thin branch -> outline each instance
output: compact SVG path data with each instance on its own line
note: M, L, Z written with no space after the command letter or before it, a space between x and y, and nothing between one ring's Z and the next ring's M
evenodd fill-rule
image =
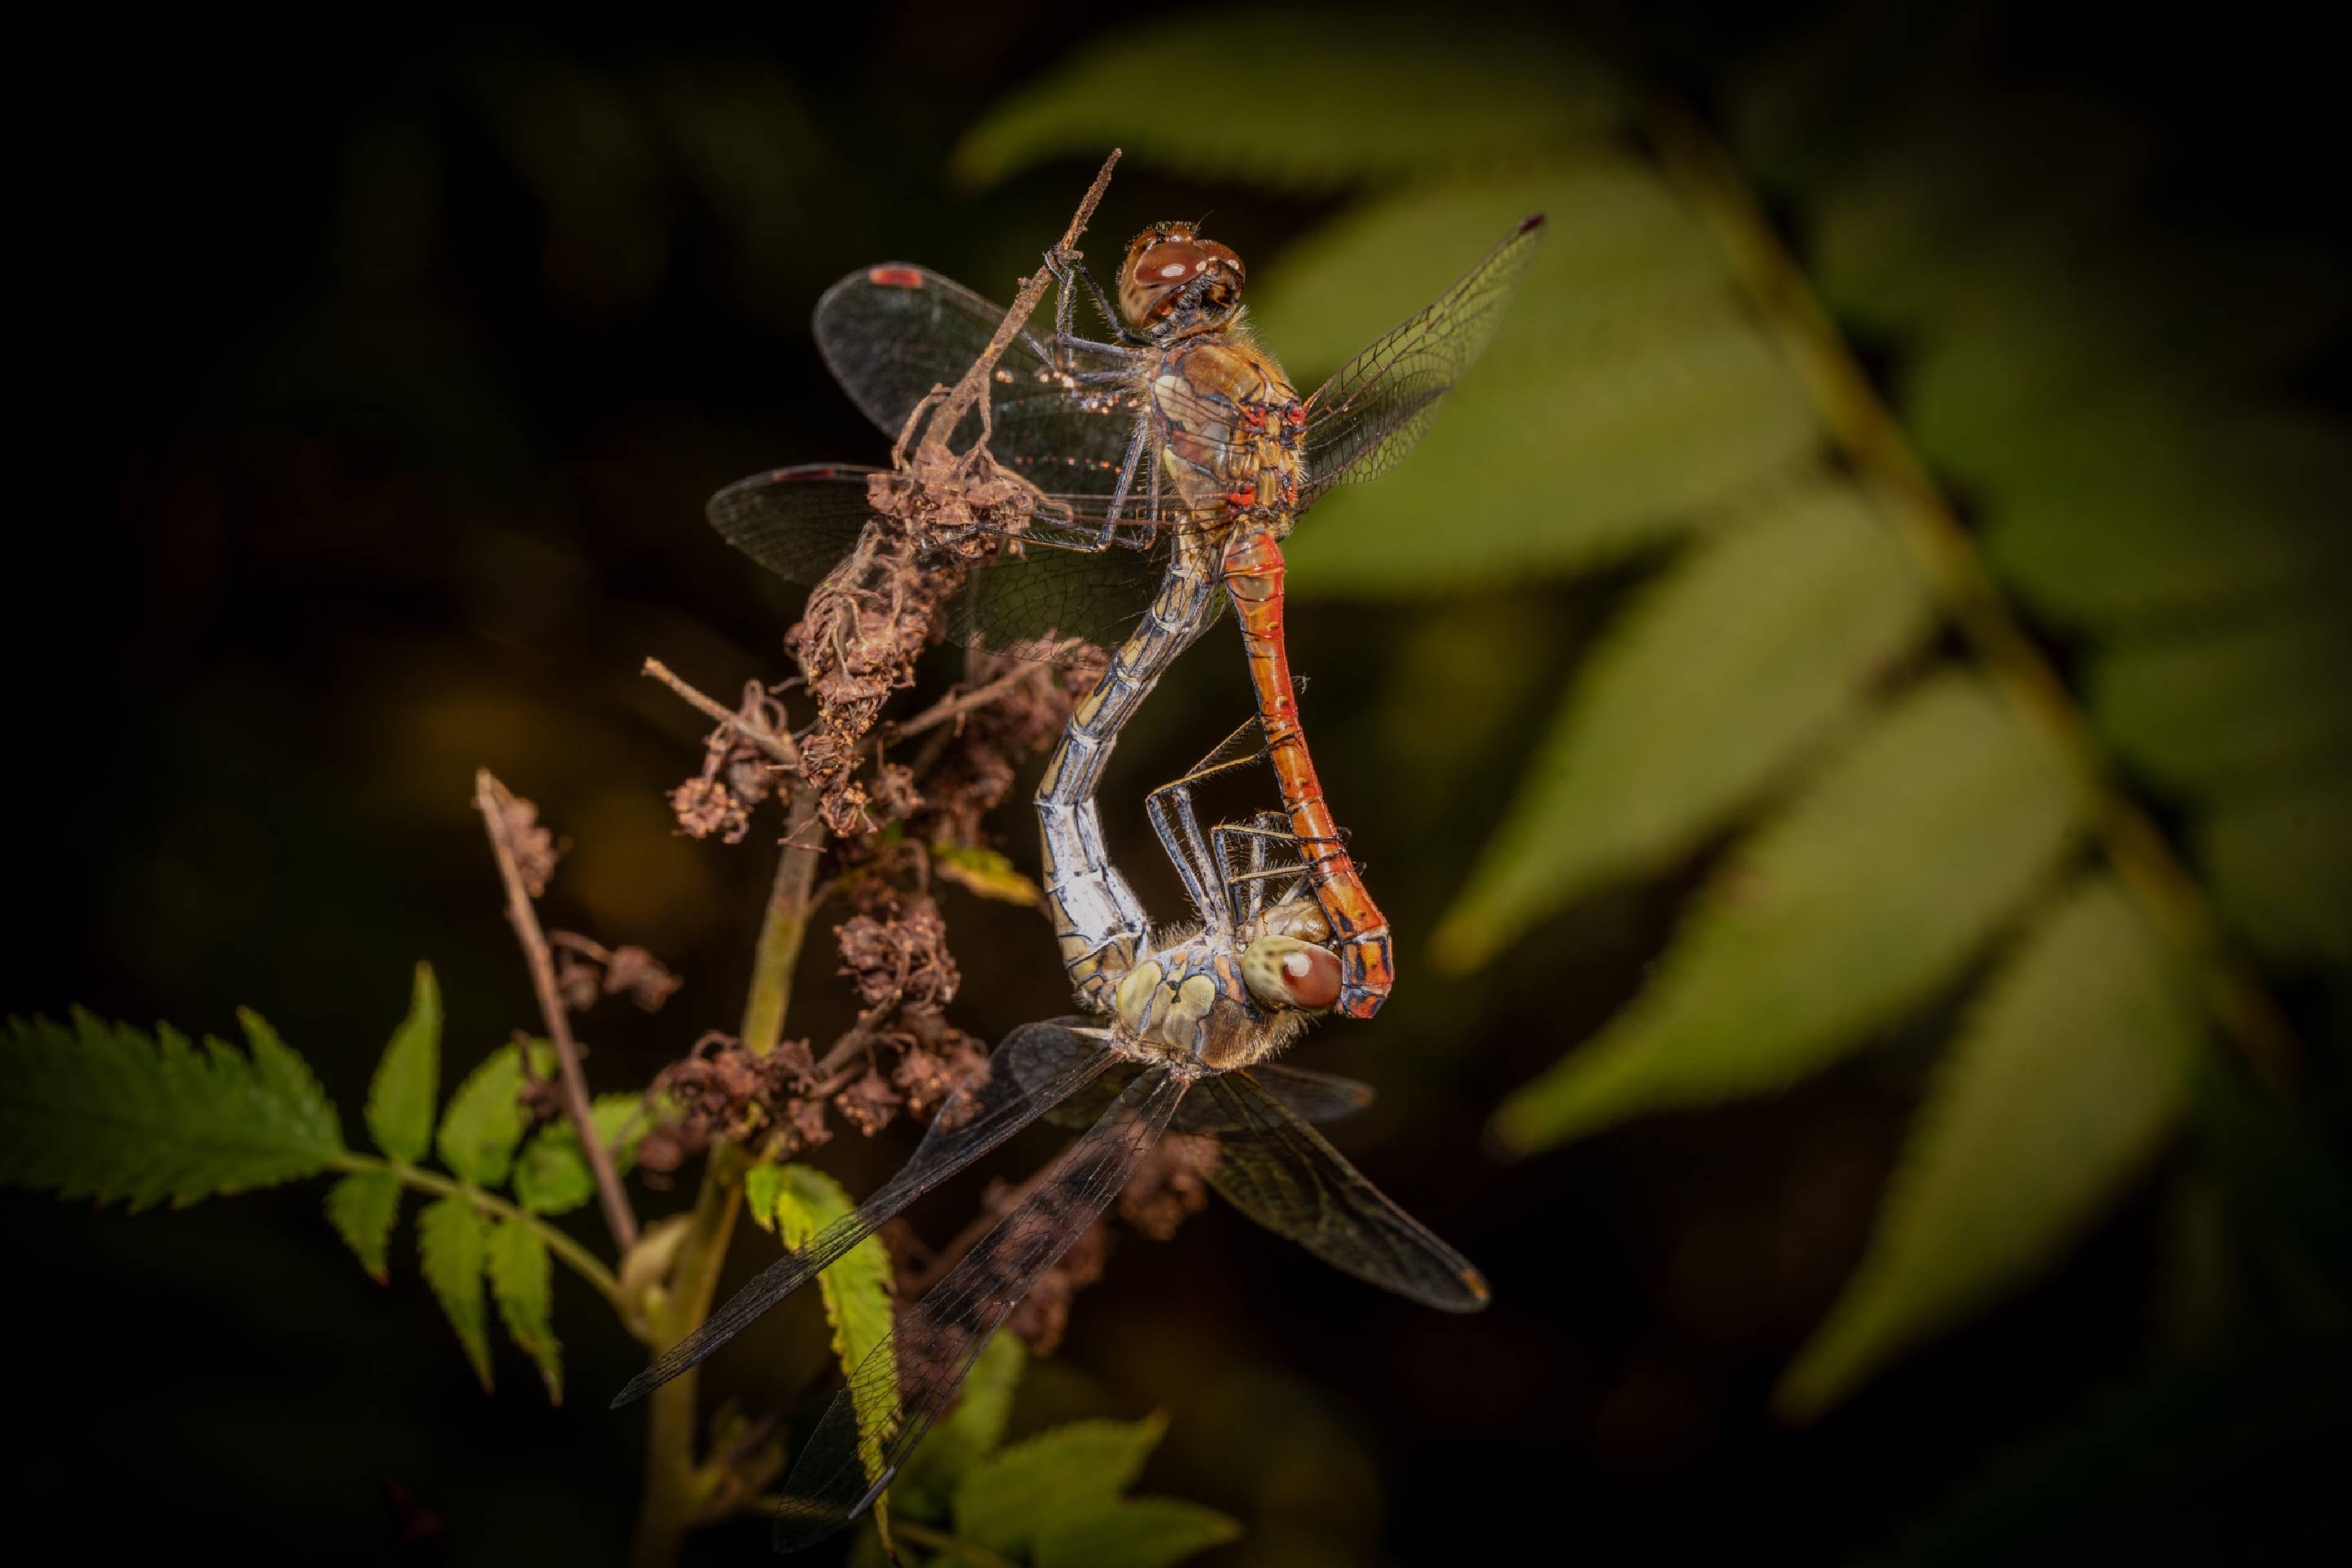
M463 1197L478 1209L504 1219L520 1221L536 1232L550 1251L595 1289L626 1319L618 1279L597 1258L572 1237L537 1215L477 1188L420 1167L352 1152L334 1161L332 1168L347 1172L388 1169L404 1184L436 1195Z
M991 704L1029 679L1031 670L1014 669L980 687L949 694L905 721L881 724L866 743L869 750L878 753L887 745L924 732Z
M2200 886L2152 821L2119 784L2072 692L2011 611L1968 531L1918 456L1723 149L1686 110L1664 102L1652 108L1651 132L1664 163L1694 200L1820 411L1832 437L1856 468L1892 499L1895 527L1918 559L1944 609L2014 709L2058 755L2105 855L2163 935L2196 973L2209 1007L2254 1073L2275 1089L2288 1090L2298 1078L2301 1046L2257 973L2231 947Z
M477 774L477 800L508 896L509 917L522 945L558 1062L565 1110L573 1125L593 1173L607 1225L622 1255L635 1246L638 1231L611 1153L596 1133L580 1055L557 984L551 952L519 867L509 824L514 796L486 769Z
M640 672L668 686L680 698L781 764L796 770L800 764L799 748L792 736L772 731L753 723L722 705L678 677L661 660L648 657Z

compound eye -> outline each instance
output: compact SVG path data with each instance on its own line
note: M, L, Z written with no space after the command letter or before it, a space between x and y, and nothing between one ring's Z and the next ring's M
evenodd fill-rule
M1331 1007L1339 999L1341 987L1341 966L1339 959L1325 949L1308 946L1290 952L1281 963L1282 980L1294 1003L1303 1010L1318 1011Z
M1189 240L1170 240L1147 247L1133 263L1132 273L1137 282L1147 287L1170 287L1187 282L1209 264L1211 253L1199 244Z

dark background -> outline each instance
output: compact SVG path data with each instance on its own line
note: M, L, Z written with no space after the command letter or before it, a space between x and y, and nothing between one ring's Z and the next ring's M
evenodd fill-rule
M704 1028L733 1026L769 857L675 838L660 792L698 766L699 722L634 673L652 653L713 691L785 672L778 640L797 599L720 545L699 520L708 491L761 466L883 450L816 362L804 322L817 291L855 265L917 258L997 295L1060 226L1087 171L1061 166L978 194L946 181L945 154L977 116L1091 26L1044 6L994 4L766 18L750 31L641 13L622 27L227 26L76 41L32 92L20 244L58 272L16 301L31 341L11 648L20 797L10 856L20 921L5 1006L226 1029L251 1004L317 1065L351 1127L416 958L435 963L447 994L449 1079L531 1017L469 793L473 768L492 767L571 839L549 919L662 954L688 984L660 1018L599 1013L586 1026L598 1089L636 1087ZM1673 909L1674 887L1603 900L1545 942L1561 960L1440 983L1415 952L1519 769L1509 747L1466 777L1397 760L1412 614L1304 605L1294 621L1330 776L1393 781L1349 792L1412 984L1362 1038L1310 1040L1298 1059L1373 1080L1384 1100L1340 1141L1377 1180L1488 1269L1498 1300L1482 1319L1447 1321L1362 1289L1215 1210L1164 1247L1125 1237L1058 1360L1033 1373L1019 1422L1169 1409L1174 1426L1148 1485L1233 1510L1253 1528L1234 1563L1481 1561L1512 1541L1538 1557L1845 1556L1889 1541L1979 1468L2126 1373L2146 1349L2150 1215L2127 1213L2053 1283L1895 1373L1811 1432L1774 1424L1768 1389L1856 1257L1911 1093L1901 1043L1769 1102L1653 1121L1517 1166L1490 1159L1477 1131L1494 1104L1630 994ZM558 1281L572 1397L554 1412L503 1348L495 1398L476 1390L401 1242L389 1289L365 1279L320 1220L316 1185L125 1219L12 1194L0 1209L32 1398L18 1403L17 1519L66 1524L96 1554L189 1544L259 1559L397 1556L386 1477L445 1520L451 1560L616 1561L633 1513L641 1418L601 1410L638 1354L586 1290ZM2284 7L2261 4L2170 35L2147 11L1989 13L1988 74L2121 101L2161 135L2167 221L2196 230L2326 237L2339 218L2336 66ZM992 1038L1066 1000L1045 928L950 894L965 1027ZM1181 668L1121 754L1110 801L1165 778L1245 710L1239 659ZM1216 232L1256 258L1318 215L1297 201L1124 173L1097 235L1216 207ZM1654 64L1700 96L1814 17L1677 6L1641 25ZM720 1362L718 1386L772 1402L818 1374L821 1352L803 1310ZM828 1038L847 1016L821 947L805 965L792 1032ZM2265 1461L2244 1495L2213 1488L2253 1542L2295 1476ZM898 1128L876 1147L835 1142L822 1163L861 1192L904 1153ZM704 1561L754 1561L765 1548L757 1523L701 1542ZM941 1236L970 1210L960 1187L917 1216ZM1016 863L1034 864L1025 804L1000 822ZM1131 865L1144 851L1139 813L1111 806ZM2307 390L2344 403L2340 351ZM1346 668L1313 649L1371 649Z

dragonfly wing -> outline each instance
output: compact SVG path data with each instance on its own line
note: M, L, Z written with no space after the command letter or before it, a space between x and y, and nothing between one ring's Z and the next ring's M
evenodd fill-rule
M787 580L814 586L854 547L872 513L867 499L867 478L879 470L853 465L818 464L777 469L749 477L716 493L707 504L706 511L715 529L726 541Z
M937 386L953 386L982 355L1003 320L1006 309L919 265L892 263L855 271L828 289L816 306L813 326L820 352L837 381L877 427L896 441L918 404ZM1135 394L1119 381L1079 383L1051 363L1042 337L1024 329L1006 348L991 380L992 451L1004 464L1048 490L1108 496L1116 485L1141 408ZM1069 371L1102 374L1120 369L1119 360L1076 350ZM965 416L949 441L953 450L965 451L981 437L977 410Z
M1248 1077L1283 1103L1295 1115L1310 1123L1326 1123L1351 1115L1370 1106L1375 1096L1371 1086L1349 1078L1286 1066L1277 1062L1265 1062L1247 1068Z
M1187 1081L1157 1070L1133 1080L1096 1126L1057 1159L1034 1194L996 1225L919 1304L901 1311L893 1332L863 1361L806 1442L787 1481L773 1535L779 1552L798 1551L820 1540L856 1517L881 1493L948 1401L1002 1320L1122 1189L1139 1159L1159 1141L1186 1091ZM859 1410L887 1412L872 1434L860 1432Z
M1164 579L1168 551L1111 548L1091 553L1024 546L1023 553L971 572L948 608L945 635L950 641L1035 658L1063 639L1075 638L1107 651L1118 648L1144 619ZM1213 597L1202 630L1218 619L1224 603L1223 595ZM1073 662L1070 651L1053 651L1050 662Z
M1010 1068L1006 1055L1020 1030L992 1056L987 1069L956 1089L942 1104L906 1166L852 1213L821 1231L805 1248L786 1255L756 1276L710 1314L697 1330L662 1354L626 1385L612 1403L616 1408L633 1402L701 1361L933 1187L1034 1121L1085 1085L1114 1059L1108 1052L1069 1056L1035 1079L1024 1079Z
M1526 220L1433 302L1359 353L1307 399L1310 416L1306 438L1308 498L1337 483L1363 482L1385 473L1406 457L1435 419L1444 399L1486 346L1538 248L1544 222L1539 215Z
M1356 1079L1266 1062L1248 1069L1252 1078L1303 1121L1319 1123L1339 1120L1370 1105L1374 1089ZM1009 1053L1013 1069L1025 1083L1044 1083L1060 1075L1065 1064L1104 1050L1098 1039L1104 1028L1097 1021L1073 1016L1024 1026L1006 1040L1000 1053ZM1138 1063L1117 1060L1048 1111L1045 1120L1057 1126L1082 1128L1092 1125L1143 1068ZM1178 1131L1213 1134L1248 1133L1255 1124L1236 1121L1214 1096L1193 1095L1180 1108L1171 1125Z
M1245 1070L1205 1079L1197 1092L1238 1131L1221 1138L1218 1160L1207 1174L1212 1186L1250 1217L1355 1277L1438 1310L1463 1312L1483 1310L1490 1297L1484 1277L1469 1262L1389 1199L1309 1126Z

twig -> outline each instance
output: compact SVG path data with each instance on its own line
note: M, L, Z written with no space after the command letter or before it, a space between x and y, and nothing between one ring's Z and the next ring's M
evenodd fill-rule
M1054 268L1048 264L1024 280L990 342L948 395L934 407L924 440L944 443L974 404L983 398L999 359L1027 321L1053 281ZM1122 150L1114 149L1099 170L1053 254L1059 256L1071 255L1107 188Z
M796 770L801 763L797 744L790 734L781 734L754 724L693 687L656 658L646 658L640 672L663 683L688 703L781 764Z
M878 752L890 743L924 732L988 705L1029 679L1031 670L1014 669L984 685L946 696L905 721L880 724L866 744L870 751Z
M637 1227L610 1152L595 1131L580 1055L557 984L551 952L521 876L510 836L509 816L514 796L486 769L477 774L477 800L508 896L509 917L522 945L559 1066L564 1107L579 1138L593 1173L608 1226L620 1251L625 1255L636 1244Z
M1850 461L1892 498L1895 527L1919 561L1944 609L2015 710L2057 754L2105 855L2163 935L2197 974L2208 1005L2253 1072L2275 1089L2289 1089L2298 1077L2301 1049L2290 1025L2254 971L2234 952L2200 887L2152 821L2116 782L2096 738L2062 679L2010 611L1967 530L1845 343L1842 334L1719 144L1685 110L1665 102L1653 107L1650 127L1662 159L1697 205Z

